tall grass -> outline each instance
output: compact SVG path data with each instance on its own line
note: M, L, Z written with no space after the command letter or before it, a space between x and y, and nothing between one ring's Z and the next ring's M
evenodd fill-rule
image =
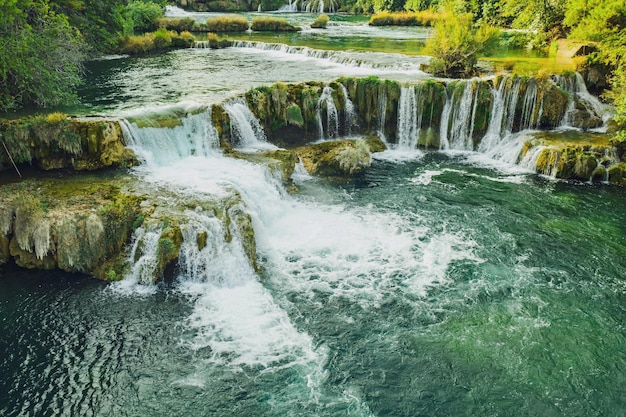
M203 25L202 29L208 32L222 33L225 32L242 32L247 31L249 27L248 20L244 16L236 15L226 15L207 19L205 25Z
M374 26L432 26L443 17L441 13L433 10L423 10L425 11L413 12L389 12L385 11L377 13L370 18L369 25Z
M302 28L293 25L283 18L269 17L255 17L252 22L251 29L254 31L267 31L271 32L292 31L298 31Z
M192 18L187 17L183 18L173 18L161 17L156 20L156 23L159 28L163 27L169 30L173 30L177 32L192 31L197 22Z
M195 40L195 36L188 31L184 31L179 34L175 31L169 31L164 28L161 28L155 32L139 35L128 35L123 37L120 41L119 49L121 53L132 55L140 55L148 53L152 51L173 48L184 48L191 47Z

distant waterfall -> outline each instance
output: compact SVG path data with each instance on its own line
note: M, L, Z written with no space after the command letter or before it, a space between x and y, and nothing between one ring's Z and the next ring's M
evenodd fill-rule
M390 61L388 53L339 51L316 49L303 46L293 46L277 43L268 43L255 41L233 40L232 47L292 55L296 55L305 58L322 60L349 67L366 68L373 69L379 71L424 74L420 69L421 64L425 63L427 59L423 57L410 57L397 55L397 59ZM206 48L206 41L196 41L193 47L202 48Z
M268 143L263 129L260 123L248 106L247 102L242 98L238 98L228 102L223 105L224 110L227 112L230 118L231 133L239 148L246 150L275 149L272 144Z
M339 134L339 114L334 101L333 94L332 96L333 90L330 86L325 86L317 103L316 110L316 115L320 137L322 139L337 138Z
M157 166L165 165L189 156L208 156L219 151L219 139L217 131L211 121L211 110L208 109L201 113L188 115L174 121L179 124L172 127L139 127L137 123L124 120L120 122L127 145L134 150L138 157L148 165Z
M289 0L289 4L283 5L278 9L278 12L297 12L298 8L297 4L298 0ZM261 7L261 5L258 6Z

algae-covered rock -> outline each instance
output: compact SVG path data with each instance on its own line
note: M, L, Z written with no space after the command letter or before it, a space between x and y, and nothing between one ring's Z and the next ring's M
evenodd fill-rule
M533 139L526 142L522 154L525 155L533 149L541 150L536 161L536 172L557 178L599 182L606 181L608 176L610 182L620 183L613 180L619 177L619 171L615 171L614 179L610 178L611 167L617 164L619 160L615 149L609 140L610 136L604 134L574 131L547 132L535 133Z

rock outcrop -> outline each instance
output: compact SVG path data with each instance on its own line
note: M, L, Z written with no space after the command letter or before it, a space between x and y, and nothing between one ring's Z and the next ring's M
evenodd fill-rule
M0 170L12 168L11 158L16 164L30 163L44 170L63 169L67 168L79 171L88 171L111 167L128 167L139 164L132 150L126 148L122 131L118 121L113 120L68 118L61 113L54 113L47 116L39 116L13 120L0 121L0 140L4 143L0 147Z

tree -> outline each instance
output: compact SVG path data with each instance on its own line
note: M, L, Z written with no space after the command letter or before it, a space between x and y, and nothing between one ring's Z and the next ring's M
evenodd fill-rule
M71 27L66 16L51 11L47 3L41 0L30 1L0 0L0 57L0 110L5 111L28 105L46 107L73 101L76 96L75 91L80 82L85 45L78 31Z
M425 53L433 57L429 65L429 71L436 75L450 77L468 77L475 74L475 69L479 54L486 52L494 47L499 35L499 31L493 27L483 24L476 29L473 25L472 15L468 13L463 14L455 13L451 2L445 2L443 10L444 18L435 23L432 37L426 42Z

